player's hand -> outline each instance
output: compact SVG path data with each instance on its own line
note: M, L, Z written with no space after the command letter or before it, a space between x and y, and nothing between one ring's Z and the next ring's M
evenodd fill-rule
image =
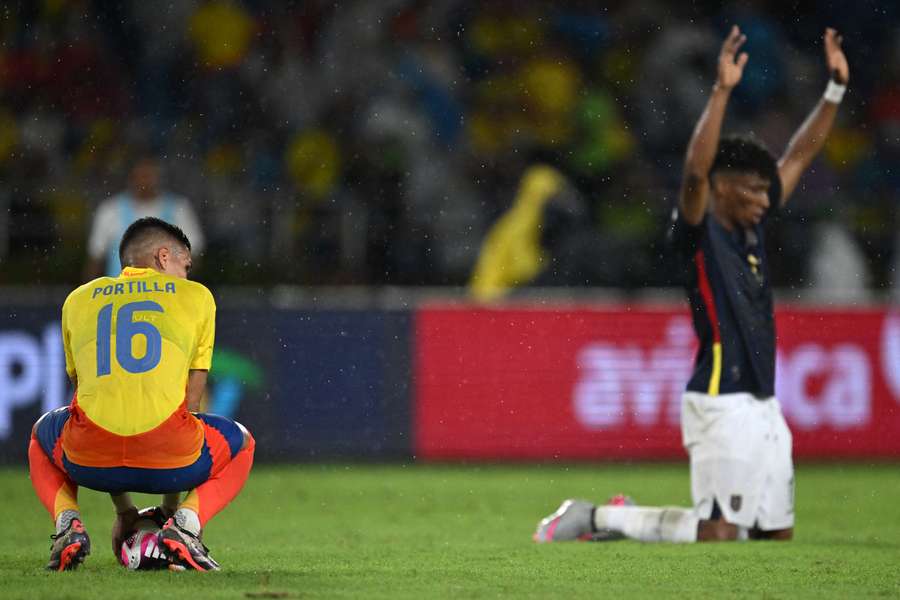
M739 50L746 40L746 36L741 33L738 26L734 25L721 48L718 61L717 86L730 90L740 82L749 55L745 52L738 54Z
M135 524L139 517L137 507L132 507L126 511L121 513L117 513L117 517L113 524L111 538L112 536L112 551L117 560L119 559L121 545L127 537L134 529Z
M842 36L838 34L836 30L832 28L826 28L824 36L824 49L827 67L832 78L839 84L846 85L849 80L849 68L848 63L841 46L842 42Z

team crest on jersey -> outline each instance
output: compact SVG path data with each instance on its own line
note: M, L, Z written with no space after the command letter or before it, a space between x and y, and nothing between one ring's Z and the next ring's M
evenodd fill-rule
M763 275L761 271L761 262L759 258L750 252L747 257L747 260L750 266L751 271L760 285L764 283Z
M730 498L730 506L733 511L739 512L742 504L742 495L732 495Z

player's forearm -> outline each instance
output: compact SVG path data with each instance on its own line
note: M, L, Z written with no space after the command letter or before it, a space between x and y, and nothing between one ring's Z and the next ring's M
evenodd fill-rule
M174 514L178 507L180 502L181 496L180 492L174 492L172 493L168 493L163 495L162 506L165 511L168 515Z
M723 87L717 83L700 118L695 127L686 153L683 178L679 202L680 211L688 223L696 224L701 221L706 211L708 198L708 177L715 158L725 111L730 93L730 88Z
M828 135L832 128L838 109L838 104L823 99L819 100L817 104L792 137L779 163L780 170L790 169L797 177L783 176L783 197L787 197L793 190L796 178L807 169L824 145Z
M128 492L118 494L110 494L110 497L114 505L117 514L121 514L126 513L136 508Z
M685 176L707 177L714 161L721 133L721 129L727 104L731 90L716 84L701 117L696 125L687 150L685 162Z
M186 402L188 410L192 412L197 412L200 408L207 380L208 372L204 370L190 370L189 373L186 394Z
M831 78L822 97L791 139L783 155L777 164L782 186L782 202L786 201L796 187L802 175L822 148L833 125L839 105L846 91L849 80L849 67L845 56L841 48L842 38L833 28L826 28L823 39L827 70Z

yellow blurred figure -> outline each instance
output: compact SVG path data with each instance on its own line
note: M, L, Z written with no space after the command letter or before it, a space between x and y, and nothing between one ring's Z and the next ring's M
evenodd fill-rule
M513 206L493 225L484 242L469 285L471 296L482 301L498 300L512 288L529 283L541 272L546 257L541 245L541 228L544 206L566 183L560 171L545 165L530 167L524 174Z
M827 141L824 150L824 156L828 164L838 172L844 172L853 168L871 153L871 147L870 136L855 128L836 128Z
M256 27L252 18L239 6L229 0L217 0L203 5L192 15L190 23L190 37L196 47L199 58L209 68L233 67L240 63L246 54Z
M329 194L336 184L341 170L340 150L336 140L325 130L310 130L298 134L290 143L285 154L285 163L291 178L297 188L310 195L312 199L319 201Z
M578 100L581 89L581 75L579 69L567 59L560 59L541 57L533 60L526 64L520 75L525 92L530 105L535 109L543 113L556 114L565 114L573 111Z

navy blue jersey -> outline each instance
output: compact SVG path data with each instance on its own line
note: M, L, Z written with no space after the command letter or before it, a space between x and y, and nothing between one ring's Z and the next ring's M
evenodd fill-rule
M775 374L775 327L768 261L764 250L764 228L768 215L759 224L747 229L739 228L729 232L709 212L696 227L686 223L677 211L673 216L671 239L684 270L684 283L691 308L694 328L699 341L694 371L686 390L712 395L723 393L749 392L760 398L773 397Z

